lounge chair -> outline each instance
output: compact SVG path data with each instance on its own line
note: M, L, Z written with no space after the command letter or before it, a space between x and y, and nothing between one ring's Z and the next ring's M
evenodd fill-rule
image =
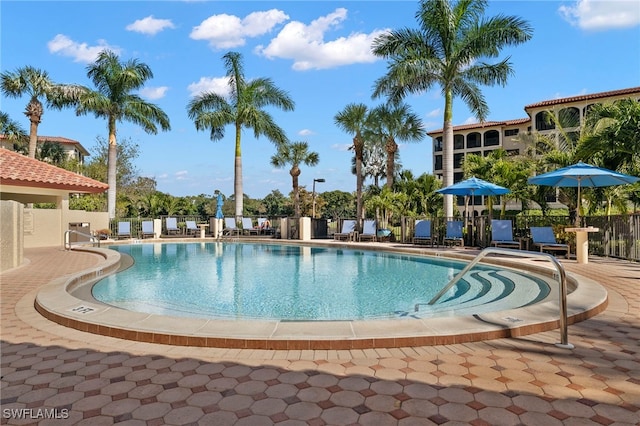
M123 238L131 238L131 226L130 222L126 221L128 222L118 222L118 226L117 237L118 239Z
M437 245L437 241L435 237L432 233L432 224L431 220L421 219L417 219L415 222L415 227L414 231L413 244L420 244L428 241L433 247L435 239Z
M365 220L363 224L363 229L359 236L359 241L376 241L377 235L377 226L375 220Z
M240 234L240 228L238 228L237 223L235 218L224 217L224 226L223 235L227 236L238 235Z
M142 227L141 238L143 239L146 237L151 237L151 238L155 237L153 221L142 221Z
M261 232L258 228L254 227L253 222L251 218L243 217L242 220L242 229L244 234L253 235L257 235Z
M533 248L539 248L540 252L547 251L562 251L566 252L566 258L570 259L570 247L566 244L557 243L552 227L532 227L530 228L532 240L531 244Z
M464 246L463 227L463 221L448 221L446 224L446 233L443 242L446 245L455 245L459 244L462 248Z
M492 239L490 245L494 247L516 248L521 249L522 245L521 241L513 240L512 224L512 220L495 220L495 219L491 221L491 229Z
M188 220L184 223L186 223L186 230L187 234L191 234L198 235L199 231L199 229L197 226L195 221L190 221Z
M334 240L343 240L348 241L352 239L355 232L356 226L356 220L345 219L342 223L342 227L341 232L334 233Z
M180 229L177 225L177 219L173 217L167 217L165 221L166 228L167 234L169 234L176 233L176 234L180 233Z

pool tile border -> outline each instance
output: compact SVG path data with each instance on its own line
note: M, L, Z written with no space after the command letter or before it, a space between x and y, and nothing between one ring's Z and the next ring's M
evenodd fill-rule
M296 350L340 350L445 345L520 336L557 329L559 325L557 302L546 302L528 307L479 315L475 318L470 316L421 319L385 320L385 331L375 336L358 334L358 326L366 321L333 321L351 328L352 335L317 335L317 322L242 321L179 318L132 312L112 307L101 306L72 296L70 291L118 270L120 262L120 253L101 248L81 248L104 256L104 261L97 266L67 277L52 281L39 291L34 302L35 309L44 317L63 326L95 334L141 342L181 346L210 347L236 349ZM569 325L594 316L606 309L608 302L607 291L594 281L579 275L567 274L568 284L575 289L567 296ZM474 255L460 251L443 251L374 245L348 245L327 242L313 245L380 250L389 250L406 254L429 255L466 260L472 259ZM502 257L487 259L492 263L523 269L523 262L516 263ZM553 270L528 263L525 269L550 276ZM152 324L140 326L145 321L149 323L167 322L172 328L171 332L153 328ZM405 330L408 320L423 331L408 335ZM503 319L510 316L525 317L518 325L509 324ZM231 328L227 336L219 330L228 321ZM295 334L291 329L287 335L287 326L297 328ZM206 328L215 329L216 334Z

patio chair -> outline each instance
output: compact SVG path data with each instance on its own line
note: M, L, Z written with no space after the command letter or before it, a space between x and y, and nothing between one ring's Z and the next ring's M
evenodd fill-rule
M559 243L556 240L552 227L531 227L530 229L532 240L531 244L533 248L539 248L540 252L547 251L562 251L566 252L566 258L570 259L570 245Z
M267 219L269 218L257 218L258 228L260 232L261 233L265 235L269 235L273 234L273 229L269 220Z
M450 245L454 246L459 244L462 247L464 247L463 226L463 221L448 221L446 224L446 233L443 242L446 245Z
M334 233L334 240L343 240L348 241L352 239L354 235L356 227L356 220L346 219L342 223L342 227L341 232Z
M435 239L437 245L437 240L432 233L432 224L431 220L421 219L417 219L415 222L415 227L414 231L413 244L420 244L428 241L433 247Z
M375 242L377 237L377 226L375 220L365 220L363 224L363 229L358 238L360 242L361 241L371 241Z
M517 248L522 250L522 242L513 238L512 221L510 220L497 220L493 219L491 222L491 233L492 237L490 245L494 247Z
M131 238L131 226L130 222L126 221L127 222L118 222L118 226L117 237L118 239L123 238Z
M186 222L185 220L186 226L186 230L187 234L191 235L192 233L195 237L196 234L197 236L199 232L199 228L197 226L195 221L191 221L187 220Z
M225 217L224 220L224 227L223 234L224 236L228 236L239 235L241 230L237 225L236 219L234 218Z
M153 222L154 221L142 221L142 227L141 238L143 239L146 237L155 237Z
M166 217L165 222L167 234L178 234L180 233L180 229L177 225L177 219L174 217Z
M261 229L254 227L252 218L243 217L242 220L242 230L244 234L253 235L259 235Z

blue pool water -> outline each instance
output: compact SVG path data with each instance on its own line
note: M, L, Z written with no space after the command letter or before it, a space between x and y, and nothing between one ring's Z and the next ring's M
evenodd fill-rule
M301 320L345 320L395 318L413 315L416 304L426 304L465 264L450 260L362 250L250 243L158 243L115 246L110 248L133 257L135 264L130 268L99 281L93 288L93 296L99 301L126 309L148 313L206 318ZM477 269L487 276L476 280L463 281L445 297L445 301L465 296L473 285L482 286L497 269L483 266ZM483 292L481 288L473 293L477 298Z

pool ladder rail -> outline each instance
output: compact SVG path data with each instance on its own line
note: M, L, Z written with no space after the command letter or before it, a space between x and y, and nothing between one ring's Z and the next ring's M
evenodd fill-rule
M427 303L432 306L454 286L477 264L485 257L490 254L503 254L511 256L525 257L529 258L534 257L547 259L552 263L556 270L556 274L559 284L559 298L560 322L561 342L556 344L557 347L573 350L574 346L568 342L567 311L567 304L566 273L564 268L560 262L552 255L547 253L528 251L494 247L488 247L483 250L464 268L433 298ZM416 304L415 311L417 312L420 304Z
M75 246L80 246L90 244L94 247L100 247L100 239L93 235L85 233L75 230L67 230L64 234L64 238L63 238L65 250L71 250ZM70 239L71 234L77 235L82 237L87 240L83 241L71 242Z

